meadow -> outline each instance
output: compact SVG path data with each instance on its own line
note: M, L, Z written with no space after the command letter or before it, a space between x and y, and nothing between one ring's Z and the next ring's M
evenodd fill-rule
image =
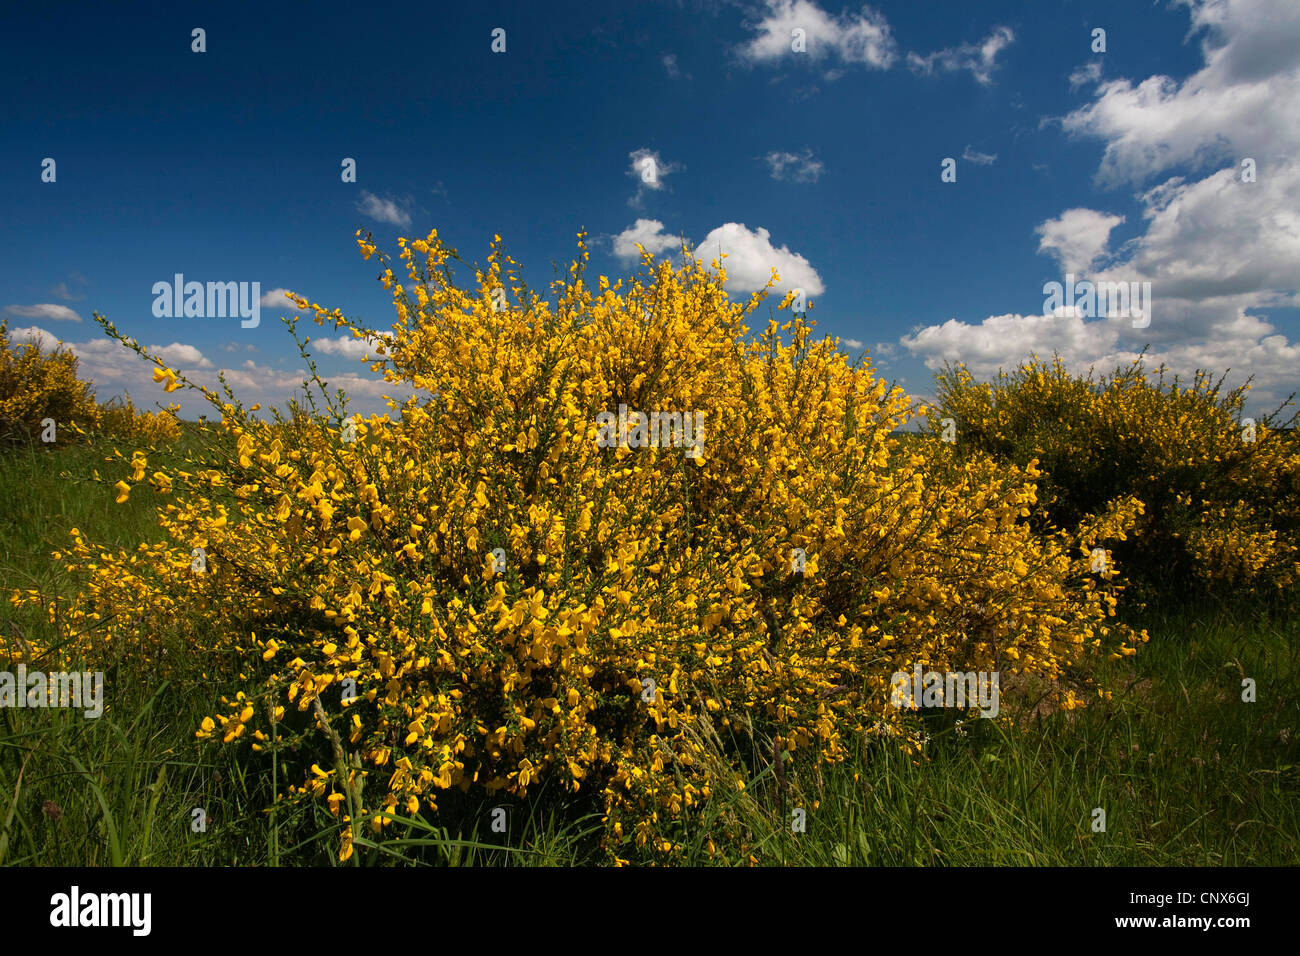
M402 247L409 283L385 273L399 315L375 368L439 395L388 418L349 418L341 395L266 420L226 396L209 395L221 418L205 424L124 413L114 431L71 398L59 414L87 420L65 441L12 440L0 454L1 665L104 672L105 713L89 721L75 708L0 708L0 863L13 866L520 865L1255 865L1295 863L1300 842L1300 694L1296 694L1296 436L1285 421L1242 422L1243 393L1125 373L1096 383L1035 362L992 386L950 372L922 432L903 432L914 404L792 316L753 338L742 324L758 305L726 302L719 274L652 263L633 281L585 283L580 252L552 305L523 289L495 248L476 288L457 288L443 267L458 257L433 235ZM1002 675L997 718L967 708L890 706L890 675L913 666ZM619 407L709 410L694 450L597 446L597 413ZM5 351L28 371L0 378L28 394L40 356ZM377 333L312 304L317 319L379 343ZM29 437L45 413L31 400L10 416ZM194 385L155 361L166 391ZM63 366L46 391L71 388Z

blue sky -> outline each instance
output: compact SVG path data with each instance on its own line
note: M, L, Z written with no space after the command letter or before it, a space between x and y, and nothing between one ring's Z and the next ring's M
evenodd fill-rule
M277 304L264 305L256 329L235 318L155 318L153 285L181 272L187 281L258 282L263 293L287 288L381 328L393 323L392 303L354 245L359 227L395 256L397 237L437 231L469 260L482 262L495 232L538 290L573 255L577 230L588 229L595 272L626 275L633 241L672 255L682 234L707 258L727 250L732 291L745 295L776 266L789 286L807 287L819 327L923 397L943 359L964 360L980 375L1057 348L1076 369L1111 367L1142 348L1184 373L1200 365L1256 376L1259 403L1280 401L1300 385L1300 123L1300 5L1291 0L1192 0L1188 2L882 2L869 5L757 0L750 3L508 3L404 5L387 10L340 4L43 4L11 8L0 44L7 98L4 124L0 306L13 334L69 344L106 398L127 388L139 405L163 398L143 362L109 342L90 318L93 309L207 384L221 368L247 400L282 403L304 373ZM1153 285L1149 326L1065 308L1046 316L1043 285L1067 275ZM384 391L350 348L321 336L313 352L323 372L365 411L381 411ZM343 158L357 160L357 182L340 181ZM206 30L206 52L191 51L194 27ZM943 159L955 159L956 182L941 181ZM491 51L493 29L505 29L505 53ZM1242 182L1242 159L1255 160L1255 182ZM42 182L44 159L55 160L55 182ZM641 182L646 157L655 163L655 183ZM1105 30L1105 52L1093 52L1095 29Z

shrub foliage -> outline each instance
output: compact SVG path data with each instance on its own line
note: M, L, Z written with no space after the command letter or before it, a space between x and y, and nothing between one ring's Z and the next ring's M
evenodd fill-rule
M1036 359L990 383L976 381L963 366L949 366L938 377L938 410L931 425L950 417L956 425L956 448L1015 464L1038 460L1044 471L1042 503L1047 521L1069 528L1125 498L1136 497L1145 510L1127 546L1121 549L1127 576L1147 595L1174 601L1196 591L1225 595L1232 592L1293 596L1300 556L1300 438L1294 429L1295 417L1282 418L1286 405L1256 421L1242 416L1250 383L1225 391L1222 380L1198 371L1190 382L1169 377L1162 366L1153 379L1141 359L1102 378L1070 374L1058 356L1050 363Z
M42 602L67 631L67 645L105 656L143 654L163 673L151 635L187 626L243 686L197 734L276 758L294 799L322 799L342 826L341 859L353 855L353 820L381 833L396 815L435 815L458 793L521 798L543 786L599 801L611 855L630 842L672 855L695 815L741 794L746 777L769 763L839 761L865 738L885 736L912 750L924 740L916 714L890 706L890 674L914 667L1060 677L1089 654L1130 654L1145 637L1113 623L1116 572L1090 573L1090 551L1123 538L1141 512L1136 500L1122 500L1065 532L1041 536L1029 526L1040 474L1034 462L1008 467L989 457L900 443L894 432L915 414L908 398L793 315L752 334L747 326L767 292L733 303L724 291L725 271L684 254L679 266L645 257L641 273L627 280L587 279L585 243L548 300L527 289L498 242L464 288L452 270L468 267L436 234L402 244L397 270L358 232L362 256L379 260L397 315L384 334L302 299L319 324L345 329L373 345L373 368L410 397L389 400L394 416L356 417L314 372L308 403L266 420L228 394L205 393L221 413L204 449L173 463L137 450L122 499L142 480L173 496L159 514L169 542L111 554L76 533L63 559L85 588L69 602L26 591L14 599ZM705 429L696 457L679 447L601 447L598 415L623 406L645 412L703 412ZM724 813L708 846L722 856L746 850ZM160 367L165 386L199 388Z

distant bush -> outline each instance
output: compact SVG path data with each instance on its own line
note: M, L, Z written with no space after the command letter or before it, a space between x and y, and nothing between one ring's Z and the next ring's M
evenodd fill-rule
M1144 598L1175 601L1191 593L1272 595L1294 591L1300 569L1300 444L1294 427L1296 416L1282 420L1284 406L1254 422L1242 416L1249 383L1227 391L1207 373L1198 371L1190 382L1171 378L1162 366L1153 382L1140 359L1100 379L1069 374L1058 357L1051 364L1036 359L992 382L976 382L963 365L950 366L938 375L938 406L930 425L941 434L945 417L954 420L957 449L983 452L1019 466L1036 459L1045 472L1040 498L1043 520L1068 529L1128 495L1141 500L1145 511L1127 545L1120 549L1126 575Z
M179 439L181 432L177 413L179 406L174 404L167 409L141 411L136 408L127 393L123 399L114 399L99 406L99 432L106 437L152 445L170 443Z
M7 445L41 443L43 433L52 434L55 443L67 443L78 434L78 428L89 429L97 425L99 414L90 383L77 378L78 361L75 355L60 345L45 353L33 342L27 342L15 349L11 344L6 323L0 321L0 443ZM51 421L55 424L51 431L47 426Z
M175 405L166 410L140 412L128 396L97 405L92 382L78 378L78 358L59 343L47 353L34 342L27 342L15 349L9 340L7 323L0 323L0 444L11 446L23 444L64 444L91 434L150 444L175 441L181 435Z

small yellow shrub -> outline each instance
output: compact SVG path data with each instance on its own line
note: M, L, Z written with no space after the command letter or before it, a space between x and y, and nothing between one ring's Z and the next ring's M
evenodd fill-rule
M76 435L78 429L86 430L97 426L99 413L90 384L77 379L77 357L60 345L46 354L33 342L24 343L15 350L9 339L7 324L0 322L0 444L39 444L50 420L54 422L54 443L66 443Z
M122 399L111 401L99 406L99 431L102 435L125 441L132 441L148 445L169 444L178 440L181 434L180 425L177 415L180 406L173 404L166 409L140 411L135 407L128 394Z

